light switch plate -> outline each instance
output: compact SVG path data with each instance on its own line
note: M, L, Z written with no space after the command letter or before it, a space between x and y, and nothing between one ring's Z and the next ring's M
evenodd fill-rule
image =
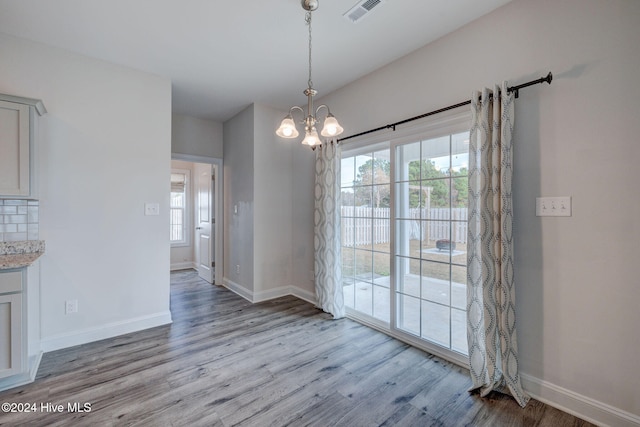
M66 301L65 302L65 314L70 314L77 313L78 311L78 300L68 300Z
M569 217L572 215L571 200L571 196L561 196L559 197L542 197L536 198L536 216L541 216Z
M159 215L159 203L145 203L145 216L155 216Z

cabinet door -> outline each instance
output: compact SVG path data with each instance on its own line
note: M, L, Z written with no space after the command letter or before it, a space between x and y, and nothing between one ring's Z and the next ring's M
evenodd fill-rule
M24 367L23 352L22 296L22 294L7 294L5 295L0 295L0 378L22 373Z
M30 196L29 169L30 165L29 106L0 100L0 196Z

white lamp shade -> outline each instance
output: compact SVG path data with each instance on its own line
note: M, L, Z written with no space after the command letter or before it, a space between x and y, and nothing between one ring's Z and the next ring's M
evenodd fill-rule
M321 142L318 136L318 134L314 126L310 131L307 131L305 137L302 141L302 144L307 145L311 147L314 147L321 144Z
M296 128L295 124L291 115L287 115L282 121L279 128L277 129L276 134L281 137L286 138L296 138L299 134Z
M343 133L344 129L340 125L337 120L333 115L329 113L324 122L323 128L320 134L325 137L331 137L339 135Z

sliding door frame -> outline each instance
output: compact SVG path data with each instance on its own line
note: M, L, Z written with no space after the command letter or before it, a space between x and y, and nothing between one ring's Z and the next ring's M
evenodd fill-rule
M420 121L411 126L406 126L391 133L387 132L376 135L367 135L350 140L343 145L343 153L350 156L368 152L378 151L382 147L386 146L390 149L391 175L391 184L390 223L391 231L390 254L390 324L348 308L346 312L348 317L391 336L413 346L463 367L468 368L468 356L446 348L409 333L397 327L396 266L396 187L395 181L396 155L396 147L409 143L462 132L470 130L471 114L468 107L461 107Z

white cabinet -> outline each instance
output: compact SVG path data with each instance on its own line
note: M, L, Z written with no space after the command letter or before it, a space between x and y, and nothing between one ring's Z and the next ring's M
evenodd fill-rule
M12 376L23 373L27 369L26 324L24 317L23 284L24 278L23 269L14 271L0 272L0 378Z
M39 281L40 270L39 261L35 260L29 266L17 268L0 269L0 392L12 388L33 382L35 378L41 360L42 354L40 347L40 325L39 308L40 304Z
M0 198L35 198L33 174L34 170L34 144L36 129L35 122L37 115L43 115L46 111L41 101L32 99L0 94L0 154Z
M26 105L0 101L0 150L2 154L0 158L0 194L7 196L30 196L30 166L29 107Z

